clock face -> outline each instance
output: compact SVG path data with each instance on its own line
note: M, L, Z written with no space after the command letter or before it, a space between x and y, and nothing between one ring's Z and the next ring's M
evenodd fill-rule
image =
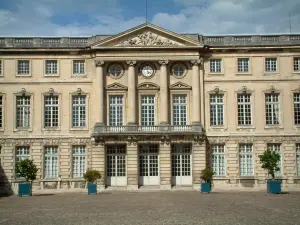
M149 77L153 75L154 71L152 67L149 65L147 65L142 68L142 73L145 77Z

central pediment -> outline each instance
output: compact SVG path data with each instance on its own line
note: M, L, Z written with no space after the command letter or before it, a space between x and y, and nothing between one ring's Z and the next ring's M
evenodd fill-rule
M146 48L148 47L153 48L166 47L170 48L191 47L203 47L198 41L191 39L179 34L174 33L157 26L150 24L144 24L134 28L100 41L95 43L90 46L94 49L101 48L138 48L142 47Z

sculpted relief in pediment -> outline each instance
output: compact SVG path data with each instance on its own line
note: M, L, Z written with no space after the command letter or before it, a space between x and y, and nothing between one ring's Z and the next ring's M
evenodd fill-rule
M122 41L115 46L160 46L164 47L165 46L170 47L174 46L174 47L178 46L182 46L183 45L179 43L162 36L161 36L150 31L146 31L142 33L141 33L136 36L130 38L126 40Z

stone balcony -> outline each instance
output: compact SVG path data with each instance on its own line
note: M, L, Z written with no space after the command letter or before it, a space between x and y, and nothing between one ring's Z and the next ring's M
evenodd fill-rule
M168 125L145 126L106 126L102 124L96 123L93 129L92 136L94 138L109 136L148 136L146 135L153 136L161 136L184 135L191 135L202 136L204 132L203 128L202 128L201 124L187 125L180 126Z

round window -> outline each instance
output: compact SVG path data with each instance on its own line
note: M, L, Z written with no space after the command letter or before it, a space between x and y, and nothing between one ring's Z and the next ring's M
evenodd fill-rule
M177 77L182 77L185 73L185 69L184 65L180 64L175 64L173 67L172 72L173 70L173 75Z
M110 76L111 76L115 78L116 78L120 76L122 72L122 68L121 66L117 64L114 64L110 66L109 68L109 72Z

